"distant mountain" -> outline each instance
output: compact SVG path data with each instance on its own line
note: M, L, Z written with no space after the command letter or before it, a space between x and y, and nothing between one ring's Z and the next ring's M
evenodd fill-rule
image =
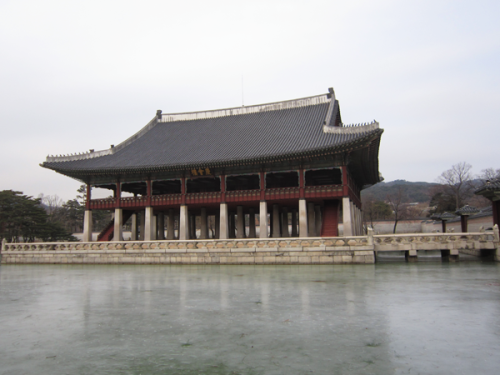
M404 186L404 190L409 202L418 202L420 203L429 202L431 198L430 193L430 189L434 186L438 185L437 183L419 182L412 182L404 180L397 180L389 182L383 182L376 184L369 188L363 190L361 194L362 196L372 195L376 200L385 201L387 196L396 193L399 186Z

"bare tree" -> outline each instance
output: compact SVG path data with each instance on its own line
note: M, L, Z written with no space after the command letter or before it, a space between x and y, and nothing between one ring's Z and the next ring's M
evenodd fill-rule
M408 207L407 198L405 194L403 186L398 186L396 193L388 194L386 198L388 203L392 210L394 215L394 219L395 223L394 224L393 233L396 233L396 229L397 227L398 221L406 219L408 211L407 208Z
M480 176L479 174L478 178L484 181L492 180L495 179L500 178L500 169L487 168L482 170Z
M375 230L375 222L379 220L384 220L389 218L392 214L392 210L390 206L386 203L382 201L376 200L373 194L370 193L362 195L363 217L364 222L366 227L370 226Z
M64 202L59 196L55 195L48 195L40 194L38 197L43 205L48 215L48 222L64 222L64 213L63 206Z
M443 172L438 178L438 182L445 186L445 193L453 197L455 201L455 209L459 209L463 205L474 189L472 182L473 178L471 172L472 166L465 162L460 162L460 163L453 165L451 169Z

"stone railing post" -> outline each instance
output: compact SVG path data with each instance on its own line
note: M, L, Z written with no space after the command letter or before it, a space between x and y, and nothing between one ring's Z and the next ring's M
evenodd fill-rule
M493 228L494 236L494 240L495 242L499 242L500 240L499 232L499 228L497 224L495 224Z
M372 227L368 227L367 230L367 242L369 246L374 246L373 228Z
M3 237L1 241L0 254L4 251L5 245L5 240Z

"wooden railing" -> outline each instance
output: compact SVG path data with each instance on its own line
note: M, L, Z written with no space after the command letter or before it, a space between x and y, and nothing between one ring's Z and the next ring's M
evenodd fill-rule
M342 196L342 185L326 185L324 186L309 186L305 187L305 194L306 198L329 198ZM283 188L271 188L265 190L265 199L270 200L293 199L299 199L300 193L299 187L285 187ZM186 204L216 204L221 202L222 192L202 192L200 193L190 193L186 194ZM227 191L225 194L226 198L226 202L231 202L260 201L260 189L247 190ZM155 207L164 206L175 206L182 203L182 194L164 194L162 195L154 195L150 197L151 206ZM122 197L119 202L119 208L145 208L148 204L148 196L139 196L137 197ZM103 198L101 199L92 199L90 202L90 209L105 209L109 210L117 207L117 198Z

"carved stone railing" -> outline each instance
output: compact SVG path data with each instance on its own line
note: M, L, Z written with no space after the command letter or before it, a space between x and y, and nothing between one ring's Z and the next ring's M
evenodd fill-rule
M373 235L374 251L393 251L416 250L455 250L478 249L495 249L498 245L498 227L496 232L458 233L431 233L411 234Z
M209 240L163 241L84 242L30 243L3 243L2 248L2 263L88 263L149 264L153 263L164 264L331 264L358 263L375 263L373 246L369 246L366 237L252 239Z
M441 250L443 255L458 258L459 252L476 255L485 250L493 250L496 260L500 261L498 252L500 236L496 225L492 232L462 233L438 233L383 235L373 235L373 230L369 229L367 236L302 238L233 239L221 240L191 240L92 242L17 243L2 243L1 251L2 263L132 263L147 264L151 263L174 264L307 264L375 263L375 253L382 251L404 251L406 255L416 259L418 250Z

